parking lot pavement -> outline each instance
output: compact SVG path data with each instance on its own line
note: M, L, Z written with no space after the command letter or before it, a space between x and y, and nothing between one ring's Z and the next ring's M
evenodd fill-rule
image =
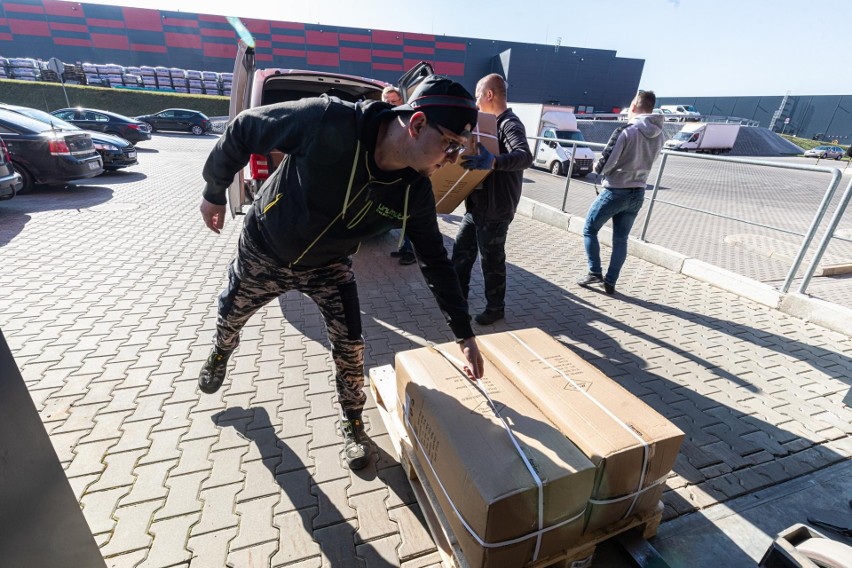
M245 329L225 386L216 395L201 395L195 377L209 350L215 322L215 302L236 244L240 222L229 219L221 236L205 229L197 212L202 184L199 171L216 138L158 134L143 146L138 167L63 189L41 189L0 204L0 324L103 555L110 567L235 566L407 566L437 566L436 550L371 399L366 415L374 445L373 461L366 469L353 474L342 465L330 358L321 317L311 302L289 293L259 312ZM852 457L852 343L848 337L789 316L638 259L629 258L616 297L577 287L573 281L586 270L580 237L520 216L512 225L507 246L509 264L506 320L479 333L537 326L556 337L682 428L687 436L663 496L667 521L819 470ZM387 255L395 246L395 234L364 243L356 259L369 367L392 363L395 352L452 338L417 267L400 265ZM448 247L460 217L451 215L440 218ZM472 313L483 308L481 277L472 282Z

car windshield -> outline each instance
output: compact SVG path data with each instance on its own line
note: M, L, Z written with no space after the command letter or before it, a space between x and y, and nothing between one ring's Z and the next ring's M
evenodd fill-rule
M684 110L688 112L697 112L693 106L689 105L683 105Z
M673 140L680 141L687 141L691 138L692 132L678 132L678 133L674 135Z
M54 129L61 130L79 130L79 127L69 123L49 113L36 109L21 107L13 109L17 112L40 122L53 125Z
M581 132L580 131L558 130L556 132L556 136L559 140L580 141L585 141ZM569 146L563 143L562 146Z

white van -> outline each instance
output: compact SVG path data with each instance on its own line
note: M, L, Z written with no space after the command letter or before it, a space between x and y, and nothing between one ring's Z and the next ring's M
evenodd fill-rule
M591 172L595 155L589 147L580 145L576 146L576 156L572 156L573 141L584 142L583 136L577 126L576 116L562 107L530 103L509 103L510 107L520 119L524 125L534 159L533 166L545 168L555 175L566 175L573 160L572 176L584 176ZM553 140L543 141L528 138L535 136Z
M668 111L680 121L700 121L702 115L691 105L678 104L676 105L661 105L660 108L663 112Z

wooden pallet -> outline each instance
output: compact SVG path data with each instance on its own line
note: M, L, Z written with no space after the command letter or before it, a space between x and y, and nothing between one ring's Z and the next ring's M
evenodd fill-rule
M378 408L400 462L407 476L427 523L445 568L470 568L448 521L440 506L436 496L415 454L398 412L396 378L392 367L388 365L370 369L370 388L376 400ZM627 543L626 536L641 534L642 540L654 537L662 519L663 505L660 501L655 510L631 516L605 528L583 536L580 542L560 553L528 564L522 568L591 568L594 551L598 544L618 536Z

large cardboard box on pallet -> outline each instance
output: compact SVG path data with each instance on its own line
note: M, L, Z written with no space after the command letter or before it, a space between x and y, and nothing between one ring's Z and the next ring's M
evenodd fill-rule
M477 124L470 141L470 145L454 164L446 164L430 176L434 196L436 203L436 211L440 214L448 214L453 212L476 187L490 174L490 170L466 170L460 165L461 157L477 153L477 143L481 142L492 154L499 154L499 148L496 135L497 131L496 117L491 114L479 112Z
M487 398L461 371L460 353L455 342L433 348L423 348L397 354L395 369L403 420L416 456L471 568L519 567L557 554L576 544L582 533L585 507L594 483L595 467L507 378L494 369L481 384L519 444L516 448L503 424L493 411Z
M554 424L586 454L597 467L596 483L587 510L586 533L608 526L631 514L652 510L660 500L664 481L673 466L684 436L683 432L656 411L566 347L539 329L527 329L477 337L487 364L494 365L514 382Z

